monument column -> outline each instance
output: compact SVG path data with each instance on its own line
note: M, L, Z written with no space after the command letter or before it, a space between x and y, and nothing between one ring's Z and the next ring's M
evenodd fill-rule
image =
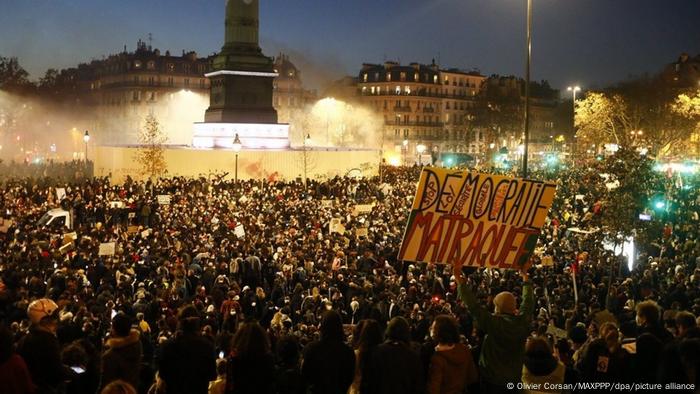
M225 42L220 53L212 61L213 72L205 75L211 80L210 105L205 114L205 122L218 123L256 123L277 124L277 113L272 104L273 79L278 75L274 72L273 60L263 54L258 42L259 32L259 0L227 0L225 20Z

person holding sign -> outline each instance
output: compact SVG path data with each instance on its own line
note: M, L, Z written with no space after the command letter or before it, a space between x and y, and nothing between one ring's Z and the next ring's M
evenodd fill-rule
M454 264L454 275L458 285L458 293L459 297L469 310L478 325L486 334L482 347L479 363L482 393L497 393L508 392L507 384L520 382L524 357L526 340L530 333L530 326L532 319L534 307L534 296L532 284L526 271L527 264L520 272L523 280L522 304L517 310L515 296L509 292L500 292L494 299L495 313L491 314L485 307L479 304L469 278L463 278L460 265Z

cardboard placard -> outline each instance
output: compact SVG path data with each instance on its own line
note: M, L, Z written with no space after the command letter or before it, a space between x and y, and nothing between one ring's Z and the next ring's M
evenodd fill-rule
M158 194L157 199L158 204L163 205L170 205L171 203L171 196L169 195L159 195Z
M66 196L66 192L65 188L56 188L56 195L57 199L59 202L63 200Z
M537 244L537 239L553 201L556 185L552 183L473 172L427 167L422 170L419 183L408 220L398 258L407 261L494 267L519 269L527 263Z
M355 206L352 213L353 216L357 216L364 213L369 213L373 210L374 204L358 204L360 205L355 205Z
M345 232L345 228L343 224L341 222L342 219L338 218L334 218L330 220L329 225L329 233L333 233L344 234Z
M365 227L361 228L357 228L355 231L356 238L357 237L367 237L368 235L368 229Z
M98 255L101 256L113 256L115 253L115 246L116 246L115 242L110 242L108 243L101 243L99 246L99 251Z
M245 230L243 225L242 224L238 224L234 229L234 235L238 238L245 238Z
M14 224L13 220L9 219L0 219L0 233L6 233L8 232L10 227Z

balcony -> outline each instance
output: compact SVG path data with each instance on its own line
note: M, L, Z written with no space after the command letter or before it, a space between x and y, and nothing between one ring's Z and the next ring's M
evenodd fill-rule
M394 106L393 109L394 112L412 112L412 110L410 106Z

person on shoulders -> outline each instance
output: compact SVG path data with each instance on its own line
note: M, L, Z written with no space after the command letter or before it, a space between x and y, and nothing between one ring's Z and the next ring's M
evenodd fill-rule
M460 266L456 265L454 269L455 278L458 283L458 296L466 306L481 330L485 332L479 363L482 391L488 393L496 393L507 392L506 384L520 382L525 351L525 342L530 333L530 324L532 320L534 308L534 296L532 284L526 271L522 269L521 274L523 281L522 301L518 311L515 296L510 292L505 291L496 295L493 301L495 306L495 313L491 313L477 301L477 297L473 290L473 285L462 279L462 271Z

